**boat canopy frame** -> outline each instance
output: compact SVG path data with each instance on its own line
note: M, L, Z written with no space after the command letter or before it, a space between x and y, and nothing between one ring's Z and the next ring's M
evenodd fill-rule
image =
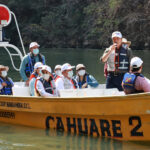
M1 20L0 25L0 47L4 48L8 53L10 57L11 63L13 67L16 71L19 71L19 68L17 68L14 62L13 56L14 57L19 57L21 62L23 60L23 56L27 55L26 54L26 53L23 42L22 38L18 24L17 19L14 13L12 11L11 12L7 6L0 4L0 8L1 7L7 10L8 12L6 13L9 13L9 19L8 23L7 20ZM10 42L3 41L3 30L2 32L3 27L7 26L11 21L12 16L13 16L17 30L19 37L21 45L23 52L23 53L21 52L19 48L14 45L9 43ZM10 48L16 51L15 52L15 54L13 51L13 54L10 50Z

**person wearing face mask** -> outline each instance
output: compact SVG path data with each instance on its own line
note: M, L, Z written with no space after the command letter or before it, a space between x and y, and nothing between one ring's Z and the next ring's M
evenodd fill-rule
M125 48L130 49L131 41L127 41L127 39L126 38L122 38L122 46Z
M88 85L95 88L95 86L96 88L99 84L93 76L88 74L85 69L85 66L82 64L78 64L76 67L76 74L75 78L78 83L79 88L88 88Z
M14 84L11 78L7 77L7 73L9 69L8 67L1 65L0 66L0 95L13 95L12 90L12 86L13 88Z
M78 88L78 84L77 83L73 78L73 71L72 69L76 67L69 65L71 64L66 63L62 65L61 70L62 76L58 77L55 81L56 85L56 89L58 90L67 89L74 89Z
M130 62L132 55L131 50L123 46L122 40L122 36L121 32L117 31L116 31L112 33L112 40L113 44L108 48L105 50L101 58L100 59L103 63L107 63L107 71L108 73L106 79L106 88L116 88L120 91L124 91L123 90L121 85L124 74L129 71Z
M36 62L40 62L44 64L45 66L45 57L39 53L39 47L40 45L36 42L32 42L31 44L30 42L29 48L30 52L25 56L24 57L21 63L20 68L20 74L23 80L26 82L26 86L30 85L29 84L29 80L30 76L34 70L34 66Z
M36 79L35 86L35 94L36 96L49 97L56 97L57 95L57 93L54 79L53 78L52 71L50 67L46 65L43 65L41 71L42 71L42 75Z
M42 69L43 64L41 62L37 62L34 66L34 72L31 74L29 83L30 95L33 96L34 96L34 94L35 82L37 77L42 75L41 69Z
M56 65L54 69L54 74L53 72L54 80L61 76L62 75L61 70L61 65Z

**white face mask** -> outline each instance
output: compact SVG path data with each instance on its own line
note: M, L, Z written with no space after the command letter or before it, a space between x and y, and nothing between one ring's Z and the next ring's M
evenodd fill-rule
M73 77L73 71L69 71L68 73L68 77L71 78Z
M2 77L6 77L7 75L7 71L1 71L1 75Z
M50 76L49 74L42 74L43 78L46 80L48 80Z
M55 74L59 76L61 76L62 75L60 70L56 70L58 71L55 71Z
M82 70L78 71L79 76L84 76L85 74L85 70Z

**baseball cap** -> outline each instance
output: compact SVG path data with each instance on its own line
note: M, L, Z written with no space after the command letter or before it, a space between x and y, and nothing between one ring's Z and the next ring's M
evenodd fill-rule
M31 48L35 46L39 46L37 47L41 46L36 42L31 42L29 46L29 48Z
M117 31L116 31L112 33L112 38L117 37L122 38L122 36L121 32Z
M80 68L84 68L86 67L82 64L78 64L76 67L76 71L80 69Z
M52 72L51 67L46 65L43 65L41 70L45 70L49 72L50 74Z
M40 62L38 62L34 65L34 69L36 69L43 66L44 65Z
M69 70L75 68L75 66L72 66L68 63L66 63L62 65L61 68L61 72L66 71L64 70Z
M132 68L137 68L141 67L142 63L143 65L143 60L142 62L141 58L137 57L133 57L131 60L130 65Z
M54 69L54 70L59 69L61 69L61 65L56 65Z

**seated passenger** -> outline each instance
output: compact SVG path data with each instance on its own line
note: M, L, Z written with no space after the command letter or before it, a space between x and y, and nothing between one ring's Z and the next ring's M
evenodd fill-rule
M37 78L35 84L35 94L36 96L49 97L53 97L57 96L56 85L55 87L55 82L52 75L52 71L50 67L46 65L43 65L42 68L42 76Z
M34 72L31 74L29 83L30 95L33 96L34 96L34 91L36 78L39 76L41 76L41 72L42 66L43 64L41 62L37 62L34 66Z
M61 65L56 65L54 70L53 77L54 75L54 80L59 76L63 75L61 73Z
M56 85L56 89L58 90L65 89L76 89L78 87L77 83L73 78L73 70L71 70L75 67L67 63L66 63L62 65L61 70L62 76L58 77L55 81Z
M88 74L85 69L85 66L82 64L78 64L76 67L76 72L77 76L76 74L75 78L78 83L79 88L87 88L89 84L91 87L97 87L99 84L93 76Z
M143 66L141 65L143 65L143 61L138 57L135 57L131 59L130 68L131 71L130 72L125 74L122 82L122 86L124 90L125 94L141 93L144 92L150 92L150 84L148 80L141 74Z
M7 73L9 69L7 66L0 65L0 95L13 95L12 90L12 86L13 88L14 84L11 78L7 77Z

